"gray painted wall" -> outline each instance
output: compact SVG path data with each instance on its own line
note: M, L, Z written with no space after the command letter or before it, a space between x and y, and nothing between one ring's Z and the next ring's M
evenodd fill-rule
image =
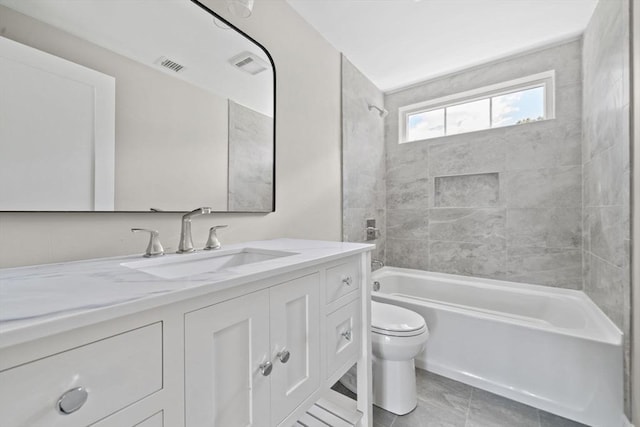
M385 167L384 144L384 119L375 111L369 111L368 104L383 107L383 93L342 55L342 96L343 192L343 240L351 242L365 242L366 219L375 219L380 230L380 238L368 243L376 243L376 251L371 256L375 259L384 259L386 217L385 212L385 188L384 181Z
M386 259L389 265L578 289L582 289L582 173L581 140L582 102L581 39L511 57L429 81L385 96L385 104L390 113L385 122L387 217ZM398 108L407 105L521 77L553 69L556 71L556 119L409 143L398 144Z
M600 1L585 32L583 51L584 94L583 113L584 233L583 255L584 259L584 290L625 334L625 412L630 415L630 383L629 379L630 351L630 277L629 260L630 238L630 90L629 57L629 0Z

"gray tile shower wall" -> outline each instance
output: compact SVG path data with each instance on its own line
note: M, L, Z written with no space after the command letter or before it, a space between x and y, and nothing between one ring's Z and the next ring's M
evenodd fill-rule
M376 225L381 235L374 241L376 248L372 256L383 261L385 257L385 231L386 227L385 190L384 123L384 119L375 111L370 111L368 107L371 104L383 108L383 93L372 83L342 55L342 91L343 197L343 240L351 242L365 242L366 219L376 219Z
M629 367L630 363L630 305L629 236L630 150L629 127L630 114L629 33L629 0L608 0L599 2L584 35L583 52L583 68L584 84L582 157L583 161L583 223L584 233L583 258L584 290L624 333L625 353L625 410L628 417L630 410L629 398L630 394Z
M582 199L583 187L582 164L582 41L578 39L465 70L385 95L385 106L390 112L385 122L387 235L386 258L389 265L534 283L577 289L582 289ZM398 144L398 108L407 105L550 70L556 71L556 119L408 143Z
M228 209L232 211L263 212L270 211L273 207L273 118L269 117L258 112L229 100L228 105L229 123L228 146L228 160L229 164L228 183Z
M583 37L485 64L382 95L348 60L343 59L343 190L344 240L363 241L365 218L376 218L382 233L376 255L393 266L525 282L574 289L583 289L625 334L625 411L629 416L630 316L630 143L629 0L600 0ZM407 105L554 69L556 74L556 119L402 144L398 143L398 108ZM384 122L366 107L372 99L390 111Z

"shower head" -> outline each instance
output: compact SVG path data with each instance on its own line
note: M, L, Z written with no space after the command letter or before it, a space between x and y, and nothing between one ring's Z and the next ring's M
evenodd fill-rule
M388 115L388 111L386 109L382 108L379 107L375 105L369 104L368 107L369 111L377 110L379 114L380 117L385 117Z

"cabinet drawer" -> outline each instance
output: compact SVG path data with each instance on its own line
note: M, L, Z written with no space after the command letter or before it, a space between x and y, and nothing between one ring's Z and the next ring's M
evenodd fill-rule
M133 415L130 407L102 419L96 423L91 425L91 427L164 427L164 413L162 410L150 416L146 415Z
M0 411L3 415L2 425L6 427L21 426L62 426L69 427L89 425L161 389L162 385L162 323L157 323L130 331L0 372ZM83 393L70 391L81 387L87 392L87 400L75 411L66 415L59 410L59 401L64 395L67 408L74 406L73 398Z
M327 316L327 323L326 327L327 335L327 377L331 376L336 370L351 360L357 358L360 349L361 331L360 300L356 300L339 309Z
M164 413L160 412L153 416L135 425L134 427L163 427L164 423L163 422L163 414Z
M349 293L356 291L359 287L360 282L359 271L359 265L358 260L352 260L327 269L326 272L326 304L330 303Z

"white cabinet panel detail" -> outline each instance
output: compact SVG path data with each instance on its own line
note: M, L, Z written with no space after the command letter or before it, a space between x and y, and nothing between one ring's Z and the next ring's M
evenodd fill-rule
M269 378L260 372L259 366L267 360L269 352L269 324L268 289L188 313L185 317L185 385L186 427L216 426L233 427L262 425L269 416Z
M272 403L271 424L276 425L280 422L320 385L319 297L319 274L315 273L274 287L270 289L271 333L271 344L274 367L274 372L271 379Z

